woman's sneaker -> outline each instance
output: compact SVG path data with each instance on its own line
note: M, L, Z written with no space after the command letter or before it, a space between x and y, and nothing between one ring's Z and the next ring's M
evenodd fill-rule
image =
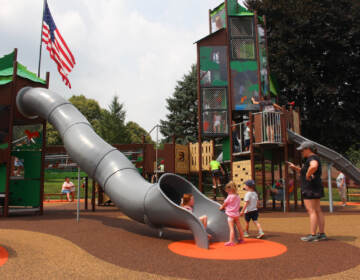
M317 236L317 240L315 241L320 241L327 240L328 239L325 233L319 233Z
M318 236L316 235L311 235L310 233L310 235L303 237L299 238L303 241L308 242L318 241Z
M259 232L256 238L259 239L263 238L265 234L263 233L265 232Z
M244 237L246 238L250 237L249 236L248 232L244 232Z

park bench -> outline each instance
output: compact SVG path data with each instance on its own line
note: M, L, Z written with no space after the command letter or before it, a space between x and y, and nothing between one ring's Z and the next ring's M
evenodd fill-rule
M44 201L47 200L45 201L50 201L50 198L53 197L60 197L61 201L67 201L66 194L64 193L44 193Z

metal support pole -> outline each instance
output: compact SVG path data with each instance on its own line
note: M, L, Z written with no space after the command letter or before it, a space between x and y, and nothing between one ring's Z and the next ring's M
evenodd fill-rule
M329 200L329 212L332 213L333 213L333 204L332 187L332 173L331 175L332 164L330 163L328 163L328 184Z
M85 210L88 210L88 177L85 177L84 187L85 193Z
M157 183L158 181L158 148L159 142L158 144L159 125L157 125L156 128L156 168L155 175L156 173L155 179Z
M91 199L92 211L95 212L95 201L96 197L95 199L96 195L96 183L94 178L92 178L92 197Z
M78 188L77 192L78 190L77 197L77 214L76 218L78 224L79 223L80 213L80 184L81 180L80 175L80 167L78 167Z

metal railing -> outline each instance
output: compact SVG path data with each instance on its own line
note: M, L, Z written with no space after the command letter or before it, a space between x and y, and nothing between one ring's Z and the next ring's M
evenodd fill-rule
M259 128L261 131L261 139L256 139L256 142L265 143L282 143L283 138L282 140L281 118L281 112L270 112L264 111L254 114L255 115L261 115L261 119L260 126L262 127L256 127L260 124L259 123L255 123L255 130L256 132Z

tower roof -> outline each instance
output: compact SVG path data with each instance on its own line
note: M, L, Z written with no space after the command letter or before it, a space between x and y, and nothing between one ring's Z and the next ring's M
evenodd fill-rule
M4 85L9 83L12 81L13 77L13 68L14 52L11 53L4 56L0 58L0 85ZM18 62L17 63L17 75L21 77L32 81L37 83L46 84L46 81L40 78L34 73L28 70L25 66Z

